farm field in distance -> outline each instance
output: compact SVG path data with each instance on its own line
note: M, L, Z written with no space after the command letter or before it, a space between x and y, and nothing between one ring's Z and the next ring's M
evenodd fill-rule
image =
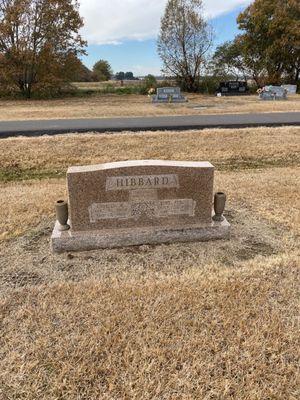
M300 95L290 95L288 99L283 101L260 101L257 95L246 96L218 97L211 95L187 94L189 102L177 104L152 104L149 96L135 95L98 94L96 93L86 97L73 97L61 99L43 100L0 100L0 121L26 120L94 118L117 117L159 116L178 115L224 114L249 113L280 112L293 112L300 111Z
M109 135L74 134L51 137L1 139L0 144L0 198L2 206L0 214L0 396L9 399L47 399L51 398L84 399L222 399L227 400L296 399L300 398L299 355L300 255L299 246L300 224L300 127L263 128L211 129L180 132L146 132ZM55 218L53 201L66 197L65 173L68 166L100 163L128 159L209 160L216 166L215 190L224 190L228 196L226 216L232 226L232 240L226 241L146 246L59 255L50 253L49 241ZM211 98L211 102L250 102L251 98ZM258 103L260 107L284 104L288 103ZM300 104L297 96L294 104Z

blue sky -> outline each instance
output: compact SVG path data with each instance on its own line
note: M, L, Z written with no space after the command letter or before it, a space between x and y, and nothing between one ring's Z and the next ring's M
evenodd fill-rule
M95 62L101 59L108 60L112 66L114 72L123 71L133 71L136 76L143 75L151 73L159 76L161 68L161 63L156 50L156 40L159 24L159 18L161 15L161 0L158 8L157 0L148 0L147 4L151 7L146 10L148 14L153 11L156 23L153 29L150 23L148 27L138 22L143 16L137 19L131 14L129 20L121 15L117 16L110 21L107 21L107 25L103 24L99 28L99 22L88 15L92 10L91 2L95 0L84 0L90 4L84 11L85 15L85 29L82 34L90 43L87 49L88 55L83 57L83 61L87 66L91 68ZM247 5L251 1L243 0L227 0L222 2L218 0L210 0L210 6L213 1L216 6L225 2L232 2L231 10L223 12L221 8L219 16L216 8L210 8L206 13L214 29L215 35L215 46L233 38L238 32L236 21L237 16ZM99 0L104 2L107 0ZM126 2L130 0L122 0Z

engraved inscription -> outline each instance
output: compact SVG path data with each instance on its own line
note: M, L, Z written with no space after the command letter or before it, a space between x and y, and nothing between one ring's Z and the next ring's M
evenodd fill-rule
M158 206L156 214L157 217L165 217L175 215L187 215L191 217L195 215L195 210L196 202L191 199L176 199L172 200L162 200L158 202Z
M167 175L148 175L128 176L108 177L106 181L106 191L126 190L147 189L172 188L179 188L179 180L177 175L173 174Z
M90 223L95 223L100 220L109 219L138 219L145 216L149 218L159 218L184 215L191 217L195 216L195 210L196 202L191 199L172 199L168 200L156 200L128 202L97 203L92 204L89 208Z
M94 203L89 209L90 222L95 224L98 220L107 219L126 219L130 218L131 210L130 203L124 202L116 202L112 203L102 203L98 204Z

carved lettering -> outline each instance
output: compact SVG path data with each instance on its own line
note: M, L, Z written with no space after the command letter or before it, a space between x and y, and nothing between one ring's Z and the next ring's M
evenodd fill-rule
M111 219L133 219L137 220L141 217L156 218L161 218L173 216L186 216L193 217L195 213L196 202L191 199L172 199L168 200L144 200L129 202L94 203L89 208L90 223L95 223L100 220Z
M117 186L118 187L122 187L123 186L123 182L122 179L118 179L116 180Z
M179 180L177 175L143 175L139 176L135 176L113 177L108 177L106 183L106 191L125 190L131 190L147 188L159 189L160 188L179 188Z

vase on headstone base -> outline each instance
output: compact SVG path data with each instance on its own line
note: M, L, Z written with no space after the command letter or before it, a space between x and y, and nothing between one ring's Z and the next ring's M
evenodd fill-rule
M214 208L215 214L213 218L214 221L221 222L224 220L223 213L225 209L226 199L226 194L222 192L217 192L214 197Z
M70 229L70 226L67 224L68 220L68 204L64 200L60 200L55 203L56 216L58 221L60 225L59 229L60 231L64 231Z

